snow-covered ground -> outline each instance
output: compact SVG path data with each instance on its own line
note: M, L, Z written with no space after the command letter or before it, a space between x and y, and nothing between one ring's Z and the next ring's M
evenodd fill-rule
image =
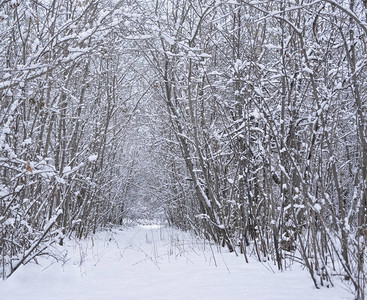
M41 265L27 264L6 281L0 283L0 298L4 300L31 299L64 300L99 299L103 300L140 299L290 299L353 299L352 295L339 286L330 289L324 288L319 290L315 289L307 272L295 266L292 271L279 273L274 266L253 261L246 265L242 256L237 257L232 253L227 253L223 250L218 252L217 248L188 234L173 229L156 226L141 225L133 228L100 233L94 237L81 242L70 241L63 247L68 253L68 261L61 266L61 262L50 264L52 259L43 258L38 261Z

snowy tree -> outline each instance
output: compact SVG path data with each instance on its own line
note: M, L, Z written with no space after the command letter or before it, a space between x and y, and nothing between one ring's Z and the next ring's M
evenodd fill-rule
M306 267L316 287L332 285L334 276L340 276L361 300L364 296L366 281L367 163L366 64L367 2L358 0L290 1L275 0L266 2L213 0L97 1L12 1L0 3L0 209L2 277L7 278L21 265L50 250L53 243L62 244L66 234L84 237L100 228L123 223L123 218L166 218L171 225L194 232L245 256L254 255L261 261L273 261L281 271L298 260Z

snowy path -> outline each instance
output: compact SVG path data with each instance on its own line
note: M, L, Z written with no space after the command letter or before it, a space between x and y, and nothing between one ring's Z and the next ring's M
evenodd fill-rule
M220 253L215 249L211 249L208 243L200 241L189 235L173 229L150 226L141 226L126 230L100 233L97 237L79 243L72 241L66 247L71 258L61 269L60 264L48 266L49 262L45 259L39 262L44 266L28 265L14 274L9 280L0 283L0 298L4 300L32 299L73 300L86 300L99 299L103 300L132 299L268 299L354 299L351 295L340 287L318 290L314 288L307 272L299 270L275 274L260 263L254 262L246 264L243 258L230 253Z

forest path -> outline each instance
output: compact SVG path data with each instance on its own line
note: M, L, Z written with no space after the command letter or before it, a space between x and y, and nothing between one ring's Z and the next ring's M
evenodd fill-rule
M228 253L223 249L219 250L214 246L189 234L170 228L161 227L157 225L145 226L141 225L127 229L116 229L98 234L81 242L69 241L61 249L68 252L68 261L61 267L60 263L50 264L52 259L40 258L39 263L43 266L32 264L26 265L5 282L0 282L0 291L1 299L8 300L30 299L65 300L86 300L99 299L103 300L132 299L295 299L354 299L340 286L329 289L315 290L308 274L295 266L292 271L279 273L274 266L253 261L246 265L242 256L237 257L232 253Z

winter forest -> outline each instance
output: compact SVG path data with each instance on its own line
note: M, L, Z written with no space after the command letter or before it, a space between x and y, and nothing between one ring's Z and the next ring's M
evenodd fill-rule
M243 258L244 264L252 257L261 262L269 262L280 272L292 264L301 264L317 289L332 287L335 280L341 281L355 299L365 299L367 277L367 0L1 0L0 8L0 277L5 279L21 271L23 265L33 263L69 238L83 239L99 231L124 224L125 220L165 220L170 226L190 232Z

